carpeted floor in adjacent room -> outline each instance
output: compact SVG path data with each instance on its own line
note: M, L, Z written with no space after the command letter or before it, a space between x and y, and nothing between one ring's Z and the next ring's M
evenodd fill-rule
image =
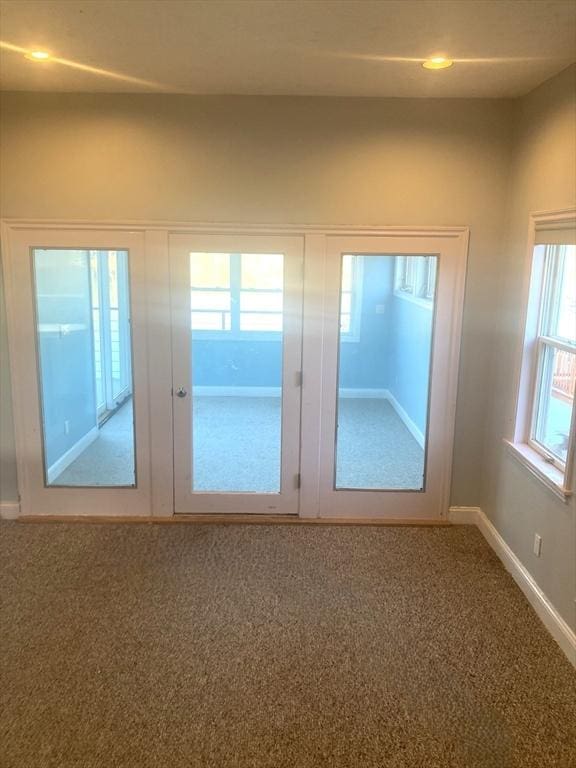
M479 534L471 527L431 528L40 524L6 523L0 526L0 586L2 597L0 764L7 768L570 768L576 765L576 674Z

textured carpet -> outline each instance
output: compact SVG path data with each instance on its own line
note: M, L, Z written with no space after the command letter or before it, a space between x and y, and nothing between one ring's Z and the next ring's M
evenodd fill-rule
M474 528L401 528L273 526L31 525L5 523L0 526L0 585L2 600L0 763L3 768L571 768L576 764L576 674Z
M279 398L266 397L196 396L193 401L194 437L193 465L194 473L194 491L204 491L278 493L280 485L280 457L281 411ZM422 485L424 457L423 451L387 400L343 398L339 404L339 433L337 467L337 486L343 488L421 489ZM96 441L57 478L57 485L131 485L134 481L132 403L128 402L104 424Z
M280 483L280 455L281 411L279 398L257 397L225 397L202 396L194 398L194 489L201 491L278 492ZM343 488L422 489L424 453L389 402L383 399L343 398L339 400L338 419L337 486ZM306 440L306 429L304 424L302 439Z
M132 403L130 399L102 425L97 439L68 467L56 478L55 485L86 486L129 486L134 484L135 480L133 409Z
M193 483L195 491L249 492L278 493L280 488L281 426L281 400L273 397L195 396L193 402Z
M424 452L402 421L389 401L385 399L340 398L338 405L338 428L336 488L380 489L378 488L422 490L424 469Z

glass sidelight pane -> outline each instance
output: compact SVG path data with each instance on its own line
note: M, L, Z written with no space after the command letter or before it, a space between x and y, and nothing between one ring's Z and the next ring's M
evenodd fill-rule
M279 493L281 481L281 435L283 338L282 305L284 277L283 254L200 253L190 252L192 367L192 490L196 492L226 492Z
M539 382L533 428L533 439L562 463L566 462L576 387L576 354L544 343L542 347L538 378Z
M33 249L33 255L44 460L45 482L49 486L135 486L135 457L129 316L128 253L124 251L53 249Z
M346 254L342 256L335 482L336 489L404 490L422 491L424 486L430 371L437 265L437 257L433 255L411 256Z

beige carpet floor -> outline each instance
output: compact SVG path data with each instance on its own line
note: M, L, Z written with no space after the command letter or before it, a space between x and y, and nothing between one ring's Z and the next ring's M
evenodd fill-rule
M0 584L2 600L0 754L1 768L525 768L573 768L576 764L576 674L475 528L431 528L97 525L6 523L0 526Z

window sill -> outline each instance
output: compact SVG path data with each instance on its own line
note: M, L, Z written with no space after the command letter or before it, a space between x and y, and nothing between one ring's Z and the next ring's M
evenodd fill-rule
M543 457L535 450L525 443L514 443L505 439L504 444L509 452L521 465L525 467L550 490L559 498L566 503L572 495L573 491L565 486L565 475L559 469L545 461Z
M433 310L433 301L425 298L415 296L411 293L394 290L394 296L401 299L417 305L428 310Z

